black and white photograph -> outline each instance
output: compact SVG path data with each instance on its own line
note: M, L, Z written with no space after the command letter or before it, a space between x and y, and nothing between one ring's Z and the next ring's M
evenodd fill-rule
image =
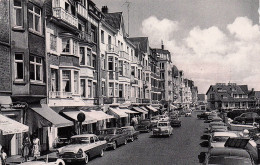
M170 165L214 165L260 165L260 0L0 0L0 165Z

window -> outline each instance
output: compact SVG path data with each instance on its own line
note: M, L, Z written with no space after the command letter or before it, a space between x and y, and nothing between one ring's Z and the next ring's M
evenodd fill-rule
M101 30L101 42L104 43L104 32L105 31Z
M111 36L109 34L108 36L108 44L111 44L112 42Z
M164 63L160 63L160 69L166 69L164 67Z
M90 66L91 66L91 49L87 49L87 65Z
M64 38L62 40L62 52L66 53L70 53L70 39Z
M85 48L84 47L80 47L80 65L85 65Z
M91 38L92 42L96 43L97 42L97 38L96 33L97 33L96 30L97 29L93 24L91 27Z
M119 66L118 71L119 69L119 75L122 76L123 76L123 61L119 60Z
M57 91L58 89L58 70L56 69L51 69L51 91Z
M114 95L114 84L113 83L109 83L109 97L113 97Z
M14 23L16 27L22 27L23 25L23 15L22 8L22 4L21 0L14 0Z
M52 34L50 34L50 49L54 51L58 50L57 49L57 36L56 36Z
M79 72L78 71L74 71L74 94L79 94Z
M71 92L71 71L69 70L62 70L62 91L65 92Z
M115 95L113 96L118 97L118 83L116 83L115 86Z
M77 44L77 42L73 40L72 45L73 43L73 53L72 54L77 56L78 49Z
M101 69L105 70L105 57L103 53L101 56Z
M23 80L24 78L24 63L23 54L15 54L15 79L18 80Z
M149 82L149 73L146 73L146 81Z
M94 54L92 54L92 66L95 70L96 68L96 55Z
M215 95L214 94L210 94L210 99L215 99Z
M119 97L122 98L123 96L123 84L119 84Z
M102 86L101 90L102 96L105 96L105 82L102 81Z
M97 97L97 83L95 82L93 82L93 96L94 98Z
M80 81L81 91L81 97L84 97L85 99L86 95L86 80L85 79L81 79Z
M114 70L113 67L113 57L109 57L108 60L108 70L113 71Z
M164 73L160 73L160 79L165 79L165 77Z
M36 6L31 3L29 3L28 6L29 14L28 12L29 25L29 29L30 29L36 32L41 33L41 10L40 8Z
M92 81L90 80L88 80L88 98L92 98Z
M43 73L42 59L41 57L31 56L30 57L30 80L42 81L43 79L43 75L42 71Z

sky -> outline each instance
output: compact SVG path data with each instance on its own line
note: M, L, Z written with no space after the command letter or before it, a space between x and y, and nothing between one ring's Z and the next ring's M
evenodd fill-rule
M149 37L150 46L154 48L160 48L162 40L166 48L172 53L173 64L177 66L179 70L183 70L186 78L192 79L199 90L199 93L206 93L210 85L217 83L227 83L229 82L248 85L250 89L260 90L260 38L259 15L258 11L259 5L259 0L159 0L129 0L130 4L129 13L129 33L130 37L138 37L145 36ZM128 29L128 16L127 7L124 0L92 0L100 8L107 5L109 12L123 12L126 29Z

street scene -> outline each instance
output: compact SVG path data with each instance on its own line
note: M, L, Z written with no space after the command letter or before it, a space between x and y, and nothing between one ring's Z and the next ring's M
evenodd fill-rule
M111 165L124 164L128 165L201 164L220 164L229 165L260 164L260 66L260 0L192 0L145 1L135 0L10 0L0 0L0 165L64 165L70 164Z

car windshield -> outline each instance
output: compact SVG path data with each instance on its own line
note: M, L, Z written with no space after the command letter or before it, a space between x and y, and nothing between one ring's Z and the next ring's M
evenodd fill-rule
M167 123L158 123L158 126L167 126Z
M74 137L76 138L71 138L70 144L88 144L89 142L89 138L87 137Z
M100 130L99 133L101 135L114 134L115 134L115 130L113 129L109 129L105 130Z
M249 158L239 157L228 157L212 156L214 157L210 157L209 160L208 164L219 164L232 165L236 164L234 165L252 165L252 163L250 159Z
M226 140L230 137L226 136L214 136L212 139L212 141L219 142L226 142Z

